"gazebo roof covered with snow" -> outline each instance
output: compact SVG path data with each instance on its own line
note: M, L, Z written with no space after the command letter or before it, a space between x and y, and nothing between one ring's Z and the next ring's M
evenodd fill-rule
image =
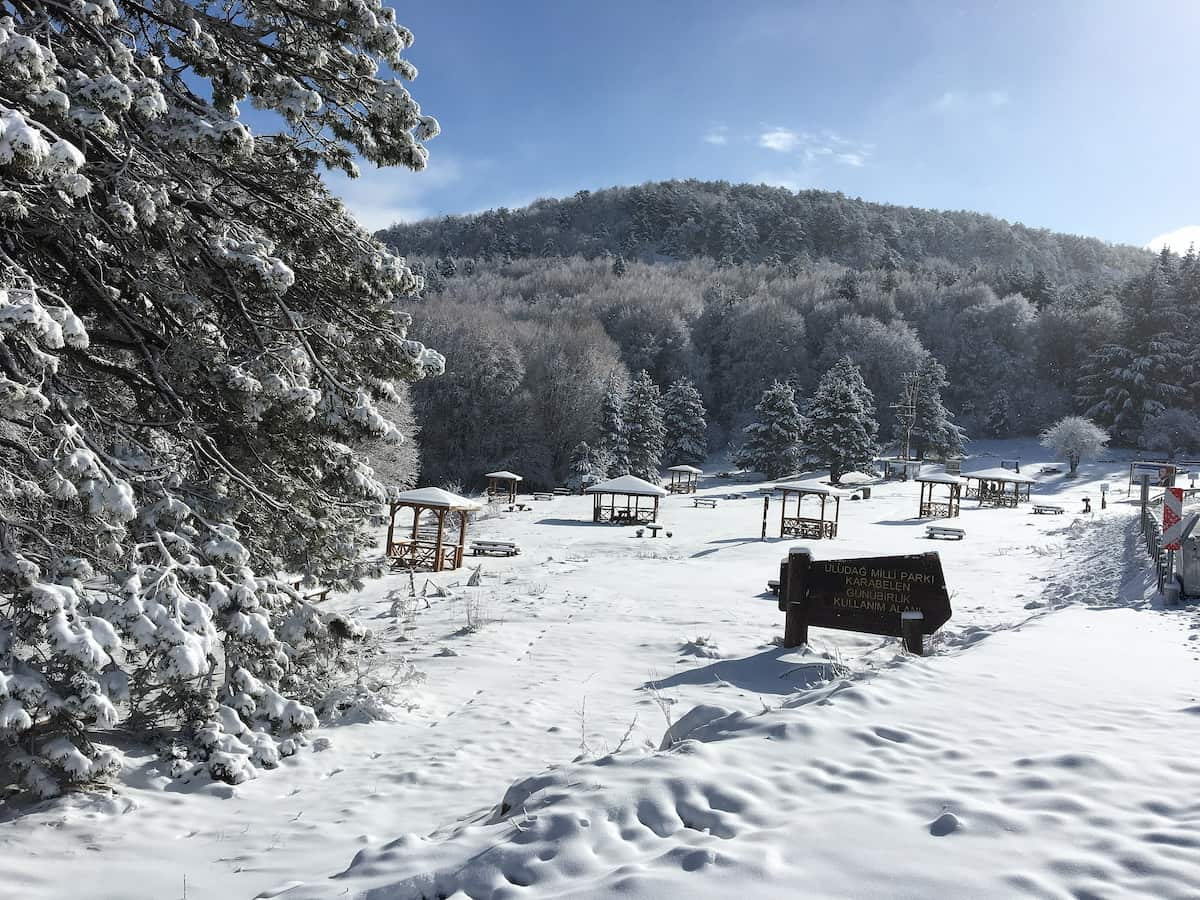
M959 516L963 486L966 482L964 478L939 470L923 470L915 479L920 485L919 518L954 518ZM937 499L936 494L944 486L948 497L943 501Z
M435 572L461 567L465 548L469 513L481 509L480 504L437 487L427 487L397 493L390 499L386 554L394 568L427 569ZM412 525L410 537L396 537L397 515L404 510L412 510Z
M697 488L698 477L703 473L701 469L690 465L682 464L669 467L667 470L670 474L667 488L670 493L694 493Z
M632 475L624 475L586 488L585 492L594 495L593 523L608 522L616 524L638 524L657 521L660 501L668 492L663 488Z
M506 470L486 473L484 477L488 479L488 483L486 492L489 502L506 500L510 503L515 503L518 484L523 481L523 477Z
M1031 497L1031 489L1036 480L1029 475L999 467L963 473L967 483L965 493L966 499L977 499L982 507L986 505L1008 507L1016 507L1023 501L1029 501Z
M780 537L792 536L811 539L836 538L840 514L840 499L850 496L850 492L814 481L775 484L775 489L782 493ZM818 515L803 516L805 498L816 498L810 505ZM827 504L832 500L832 518L826 519ZM789 516L789 500L795 498L794 514Z

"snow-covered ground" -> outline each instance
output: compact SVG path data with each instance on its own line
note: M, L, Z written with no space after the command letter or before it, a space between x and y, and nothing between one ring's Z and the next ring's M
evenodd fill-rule
M169 781L152 758L137 759L114 796L67 799L0 821L0 896L28 898L436 897L727 896L898 897L1200 897L1200 609L1151 603L1132 505L1124 502L1124 464L1086 464L1081 479L1041 476L1034 495L1067 508L1063 517L963 506L961 542L930 542L918 520L916 484L877 485L870 500L843 502L839 539L814 545L819 555L844 556L940 551L955 611L925 659L906 656L896 640L813 628L808 652L779 648L783 617L765 586L790 542L779 540L776 500L761 542L762 500L752 494L698 510L683 496L663 502L672 537L637 538L631 528L590 525L590 498L560 498L480 522L472 536L519 541L521 557L483 560L482 586L468 589L465 570L432 578L451 590L408 619L393 617L387 591L407 587L407 576L393 576L356 596L330 599L377 630L427 676L394 722L333 726L279 770L239 786ZM964 469L985 468L1019 452L1030 474L1048 459L1034 444L976 445ZM700 496L722 497L748 486L705 479ZM1100 480L1111 481L1117 502L1099 511ZM1095 514L1079 514L1086 493Z

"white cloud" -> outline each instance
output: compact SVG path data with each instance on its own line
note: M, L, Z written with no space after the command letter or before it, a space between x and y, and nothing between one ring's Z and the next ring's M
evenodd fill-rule
M764 126L757 139L758 146L801 159L809 167L826 163L857 168L865 166L874 149L874 145L848 139L828 130L815 133L798 131L779 126Z
M712 128L703 136L702 140L706 143L720 146L728 144L728 128L724 125L720 125Z
M802 136L795 132L785 128L772 128L761 133L758 142L761 147L784 153L792 152L800 143Z
M373 232L399 222L409 222L428 217L432 212L425 203L428 195L459 180L463 174L455 160L433 153L425 171L415 173L402 167L380 169L371 164L360 164L360 178L350 179L339 172L325 173L324 180L331 192L338 196L366 230Z
M1152 239L1146 244L1146 248L1158 252L1165 246L1181 255L1187 252L1188 248L1194 244L1200 252L1200 225L1188 225L1167 233L1162 234Z

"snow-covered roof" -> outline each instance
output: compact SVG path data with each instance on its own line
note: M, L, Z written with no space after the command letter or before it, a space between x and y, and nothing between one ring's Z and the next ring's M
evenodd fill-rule
M523 477L508 471L500 471L494 472L486 473L484 477L488 478L505 480L522 481Z
M398 493L391 498L392 502L458 510L480 510L481 505L471 500L435 487L427 487Z
M950 474L940 469L930 469L928 470L923 470L915 477L915 481L930 483L954 484L965 485L965 478L955 475Z
M703 474L702 470L696 467L684 464L671 466L666 471L696 474L696 475Z
M625 494L641 496L667 496L667 491L663 488L632 475L624 475L586 488L586 493L604 493Z
M849 497L852 492L815 481L808 481L804 482L780 483L775 485L775 489L783 491L801 491L805 493L823 495L831 497Z
M1036 483L1036 479L1029 475L998 467L963 473L963 477L971 479L980 479L1013 483L1028 484Z

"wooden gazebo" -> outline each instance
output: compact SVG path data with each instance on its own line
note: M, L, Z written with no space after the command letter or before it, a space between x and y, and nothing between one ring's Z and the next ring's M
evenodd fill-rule
M702 470L690 465L683 464L670 467L666 470L670 473L667 489L671 494L682 494L693 493L697 491L698 476L702 474Z
M617 524L642 524L656 521L661 498L667 495L667 490L632 475L624 475L586 488L586 492L594 497L593 523L607 522Z
M502 502L515 503L518 484L524 479L519 475L505 470L487 473L484 477L488 479L486 495L489 502Z
M980 505L1015 508L1022 502L1031 501L1031 489L1036 480L1029 475L1003 468L992 468L985 470L965 473L964 477L967 481L964 495L966 499L977 499Z
M776 489L782 494L780 537L791 536L810 539L831 539L837 537L840 512L840 499L849 496L849 492L821 484L802 482L776 485ZM816 515L804 516L805 500L808 496L814 498L809 506ZM794 509L789 509L789 502L793 497L795 501ZM832 499L832 509L827 506ZM827 512L831 512L831 518L827 518Z
M393 567L431 570L435 572L459 568L463 561L470 512L481 509L478 503L439 488L429 487L399 493L390 499L386 554ZM406 510L412 512L411 530L405 528L402 536L398 536L397 516Z
M954 518L959 517L964 478L941 471L927 472L920 473L915 480L920 484L920 495L919 518ZM937 498L937 492L944 487L948 496L943 500Z

